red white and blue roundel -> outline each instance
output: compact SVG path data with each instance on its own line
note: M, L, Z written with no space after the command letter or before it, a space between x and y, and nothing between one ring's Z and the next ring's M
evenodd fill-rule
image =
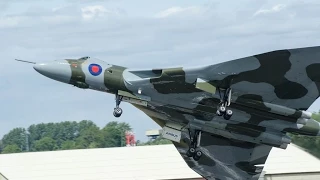
M89 67L89 71L93 76L97 76L100 75L102 71L102 67L100 65L96 64L90 64Z

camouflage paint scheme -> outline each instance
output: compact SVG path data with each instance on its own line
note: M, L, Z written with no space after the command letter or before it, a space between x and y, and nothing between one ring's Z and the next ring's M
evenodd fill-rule
M40 73L50 78L82 88L91 89L114 94L121 92L129 93L134 97L144 96L150 98L147 106L132 104L141 110L162 127L168 122L174 122L182 125L195 127L203 131L200 145L203 155L198 162L185 155L190 140L187 131L183 132L182 141L174 144L189 167L207 179L258 179L263 166L255 166L264 164L272 147L286 148L291 141L286 134L288 132L312 136L319 136L320 127L319 123L311 118L311 113L305 112L320 95L320 47L307 47L294 49L278 50L213 65L204 66L199 68L175 68L139 70L109 64L104 61L95 58L85 57L78 59L67 59L37 64L33 67ZM229 87L233 90L230 108L233 112L233 116L228 120L216 115L217 108L220 101L219 91ZM91 63L100 64L102 72L93 76L89 71Z

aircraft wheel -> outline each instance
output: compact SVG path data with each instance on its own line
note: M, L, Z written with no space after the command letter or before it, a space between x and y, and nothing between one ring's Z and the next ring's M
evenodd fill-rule
M191 148L186 152L188 153L186 153L188 157L190 157L194 156L195 152L195 148Z
M231 117L233 114L232 110L228 110L227 109L226 114Z
M219 111L221 115L224 114L225 114L226 110L226 108L224 106L220 106L219 109Z
M202 152L200 151L198 151L194 154L193 158L196 162L197 161L201 158L202 154Z
M224 113L224 118L227 120L229 120L233 114L232 110L227 110L225 114Z
M113 116L114 115L116 117L120 117L122 113L122 109L118 107L116 108L114 108Z

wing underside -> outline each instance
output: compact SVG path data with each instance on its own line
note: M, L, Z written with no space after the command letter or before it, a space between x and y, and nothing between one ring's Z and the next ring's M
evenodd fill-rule
M136 71L124 77L131 84L150 84L152 90L150 94L154 100L160 97L157 103L152 102L146 107L136 106L162 127L168 121L174 121L178 123L187 124L196 118L207 122L219 120L215 115L216 99L205 96L197 102L198 98L202 97L203 89L217 93L216 89L232 88L232 102L230 107L233 108L234 114L223 130L233 133L232 139L206 132L202 133L200 148L203 154L199 162L185 155L188 148L189 135L183 132L182 137L184 141L174 144L190 168L207 179L235 180L242 179L258 180L264 164L273 146L271 146L249 142L239 140L238 133L254 137L259 137L266 132L272 134L291 127L296 128L296 122L281 116L271 116L266 112L275 107L288 107L293 109L307 110L319 96L320 92L320 47L308 47L297 49L279 50L256 55L196 69L186 69L182 68L146 71ZM260 133L252 133L250 129L255 129ZM197 83L198 78L205 80ZM256 110L258 105L264 108Z
M191 158L186 155L188 148L187 144L181 143L173 143L190 168L205 178L209 180L243 180L247 179L254 180L258 180L263 168L263 164L264 164L271 150L272 146L261 145L240 141L228 139L220 136L213 135L206 133L202 134L200 149L204 153L199 161L194 161L192 157ZM183 138L187 139L186 133Z
M261 145L242 141L225 138L224 137L204 132L202 134L200 147L203 154L199 161L194 161L193 158L190 158L185 154L188 149L188 145L190 140L188 135L186 132L182 132L182 138L181 143L173 143L189 167L199 174L207 179L233 180L244 179L256 180L258 179L263 168L263 166L256 167L255 165L263 165L267 158L272 147L265 145ZM162 109L160 110L158 106L153 108L134 105L136 107L141 110L158 124L162 127L165 125L165 121L177 116L178 113L174 110ZM178 117L182 118L182 115Z

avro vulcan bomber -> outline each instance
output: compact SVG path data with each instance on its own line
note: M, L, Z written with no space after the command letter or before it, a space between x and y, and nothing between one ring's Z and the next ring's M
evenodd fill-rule
M131 104L142 111L163 128L162 133L163 137L171 140L186 162L191 168L206 179L234 180L253 179L257 180L259 177L270 151L273 147L285 149L291 140L287 133L291 133L312 136L319 136L320 124L311 117L312 113L306 111L319 96L320 90L320 47L304 47L306 48L286 49L273 51L233 60L221 63L194 68L177 67L152 69L133 69L109 63L95 58L87 57L76 59L62 59L49 62L33 63L36 71L49 78L83 89L90 89L115 95L115 106L113 116L120 117L123 111L120 107L121 102L126 102Z

